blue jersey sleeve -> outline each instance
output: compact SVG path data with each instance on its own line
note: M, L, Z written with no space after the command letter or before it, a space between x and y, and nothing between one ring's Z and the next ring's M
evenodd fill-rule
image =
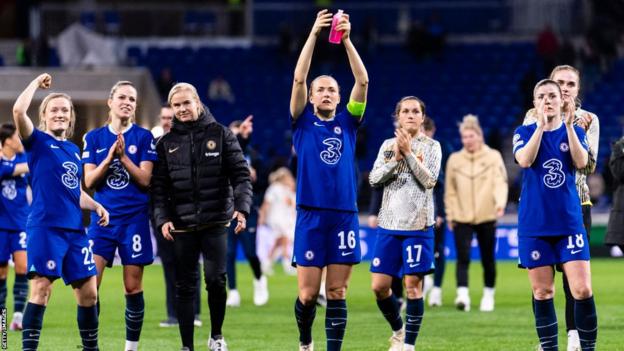
M525 126L520 126L515 130L513 138L513 151L514 155L515 155L517 151L521 150L522 148L526 146L532 135L532 134L529 129Z
M340 122L340 124L344 126L348 126L350 130L357 130L361 124L363 120L363 117L359 116L355 116L350 113L346 108L345 110L340 113L336 115L336 117Z
M293 131L297 129L301 128L302 122L303 124L308 117L308 112L307 108L295 119L289 112L289 118L291 122L291 126Z
M23 144L26 151L33 151L37 146L37 142L41 139L40 134L44 133L35 128L34 127L33 131L29 137L23 140L22 141L22 145Z
M82 157L82 163L85 164L97 164L95 157L96 152L95 149L95 145L93 136L94 135L90 132L85 135L84 139L84 143Z
M28 154L28 164L32 171L33 166L38 163L40 158L40 154L39 150L41 149L42 145L46 145L44 144L43 139L45 133L35 128L34 127L32 134L26 139L22 140L23 145Z
M581 144L583 148L587 151L589 151L589 145L588 141L587 136L583 128L576 126L574 126L574 129Z
M157 160L156 146L156 142L150 133L145 133L141 140L140 151L140 158L139 163L145 161L152 161L152 162Z
M2 160L0 163L0 177L3 177L1 178L12 176L13 172L14 172L16 163L12 161L6 160Z

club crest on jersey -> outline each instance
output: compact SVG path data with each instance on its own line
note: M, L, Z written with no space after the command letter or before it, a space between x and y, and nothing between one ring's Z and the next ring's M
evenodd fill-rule
M206 145L208 150L214 150L216 147L216 142L213 140L209 140Z
M137 146L135 145L130 145L128 148L128 152L131 154L136 154L137 150Z
M47 261L46 267L50 270L52 270L56 268L56 262L54 260L51 260Z
M560 145L560 150L563 152L567 152L569 151L569 147L567 143L563 142Z
M17 194L16 184L15 180L11 179L7 179L9 180L3 180L1 184L2 186L2 195L9 200L12 200L16 198Z
M305 257L308 261L312 261L314 258L314 252L310 250L309 250L305 252Z
M342 132L341 128L339 126L335 126L334 129L334 133L337 134L341 134Z
M532 260L536 261L540 259L541 255L539 251L535 250L531 252L531 256Z
M387 162L388 161L392 159L394 155L394 151L392 150L387 150L389 151L384 151L384 158Z
M381 263L379 258L377 257L375 257L372 262L372 264L374 267L378 267L380 264Z

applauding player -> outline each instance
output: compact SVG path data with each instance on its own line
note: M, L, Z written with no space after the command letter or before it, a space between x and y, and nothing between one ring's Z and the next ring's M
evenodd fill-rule
M563 98L561 89L556 81L546 79L537 83L534 92L534 103L536 110L536 123L517 128L513 140L513 149L516 161L523 169L523 180L519 211L519 253L520 265L527 268L533 291L533 307L540 344L544 350L556 350L558 346L558 334L557 319L554 307L554 274L553 265L561 264L568 279L574 302L574 316L582 350L594 350L597 334L597 319L591 284L589 256L589 244L584 226L579 197L575 187L575 175L577 170L586 167L588 160L588 146L585 133L582 128L574 126L574 102ZM562 111L566 116L562 122Z
M372 288L376 296L378 307L391 326L393 333L390 339L390 351L413 351L420 327L424 311L422 284L425 275L434 271L434 212L433 189L437 181L441 162L441 151L440 144L422 133L421 129L425 116L425 105L418 97L409 96L401 99L397 104L394 115L398 122L399 127L395 132L395 138L386 140L382 145L370 175L370 182L373 187L383 186L383 198L378 220L378 234L371 265L372 279ZM404 329L397 298L391 293L392 277L404 277L407 295L406 321Z
M105 228L98 226L93 212L88 233L93 243L93 250L98 273L98 288L101 283L105 267L112 265L116 249L119 252L123 266L123 278L126 301L125 317L126 325L126 351L137 351L144 315L144 302L142 285L143 267L153 262L153 256L149 224L149 196L147 190L150 183L153 164L157 157L151 132L134 124L133 121L137 104L137 91L131 82L121 81L113 85L108 99L109 113L109 123L103 127L91 131L85 135L82 161L84 165L86 187L95 189L95 199L106 206L111 212L111 225Z

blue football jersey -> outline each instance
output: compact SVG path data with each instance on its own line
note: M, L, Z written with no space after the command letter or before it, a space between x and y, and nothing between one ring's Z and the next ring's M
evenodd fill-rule
M96 187L94 199L104 206L109 212L111 225L129 224L136 215L148 213L149 207L149 198L148 191L139 187L132 179L117 157L115 157L105 176ZM138 168L143 161L155 161L157 157L154 140L151 132L136 125L132 125L123 134L125 142L126 154ZM108 125L88 132L85 136L82 158L83 164L90 164L99 165L107 156L110 148L117 139L116 133ZM91 216L91 223L97 223L98 217L94 211Z
M566 128L562 123L560 127L554 130L544 132L536 159L530 167L523 170L522 187L519 208L519 235L532 237L541 236L555 236L585 233L580 202L575 185L575 176L576 170L570 152ZM518 127L514 133L513 142L513 150L514 154L526 146L537 127L535 123L530 125ZM585 133L581 127L573 127L583 147L586 151L588 147Z
M297 205L325 209L332 209L357 212L356 179L355 149L356 133L361 121L346 110L336 115L333 119L328 121L322 120L306 109L293 123L293 142L298 159L297 172Z
M31 210L27 223L27 227L52 227L83 231L80 201L82 172L80 150L76 145L69 141L60 141L35 128L32 134L28 139L22 141L27 152L28 164L30 170L33 195Z
M19 231L25 231L27 218L30 211L30 207L27 201L27 194L28 178L27 174L16 176L12 175L17 164L28 162L25 154L18 154L11 160L4 158L0 159L0 174L2 190L2 196L0 196L0 229Z

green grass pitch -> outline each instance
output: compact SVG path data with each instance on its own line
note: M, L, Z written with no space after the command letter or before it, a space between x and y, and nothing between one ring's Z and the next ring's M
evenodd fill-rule
M526 272L517 268L514 262L498 262L496 309L492 314L477 311L482 289L481 268L477 261L472 263L470 276L471 285L472 311L467 313L455 310L452 304L455 292L454 281L455 268L453 263L448 264L443 290L443 306L439 308L426 308L422 328L416 345L418 350L533 350L537 342L530 305L530 289ZM269 279L271 297L267 306L253 307L251 273L247 264L238 264L239 290L242 296L242 307L227 309L224 334L231 350L297 350L297 331L293 314L293 303L297 292L296 278L283 275L280 270ZM387 350L390 329L377 308L370 287L369 262L364 262L355 268L348 293L349 319L343 350L374 351ZM599 318L599 331L598 350L624 350L624 259L597 259L592 261L593 283ZM45 317L39 350L77 350L80 342L76 324L76 306L71 289L57 280ZM165 317L164 288L161 266L147 266L144 280L146 303L146 315L139 350L180 350L180 341L177 328L158 328L158 322ZM125 336L123 291L120 266L106 271L101 291L100 350L122 350ZM203 291L202 315L204 326L195 330L195 346L197 350L207 350L206 341L209 335L209 319L205 291ZM324 310L319 307L313 331L316 350L325 350ZM560 330L559 347L566 344L561 283L559 275L556 284L556 301ZM8 332L8 350L21 349L21 333ZM12 281L9 277L8 317L12 315Z

